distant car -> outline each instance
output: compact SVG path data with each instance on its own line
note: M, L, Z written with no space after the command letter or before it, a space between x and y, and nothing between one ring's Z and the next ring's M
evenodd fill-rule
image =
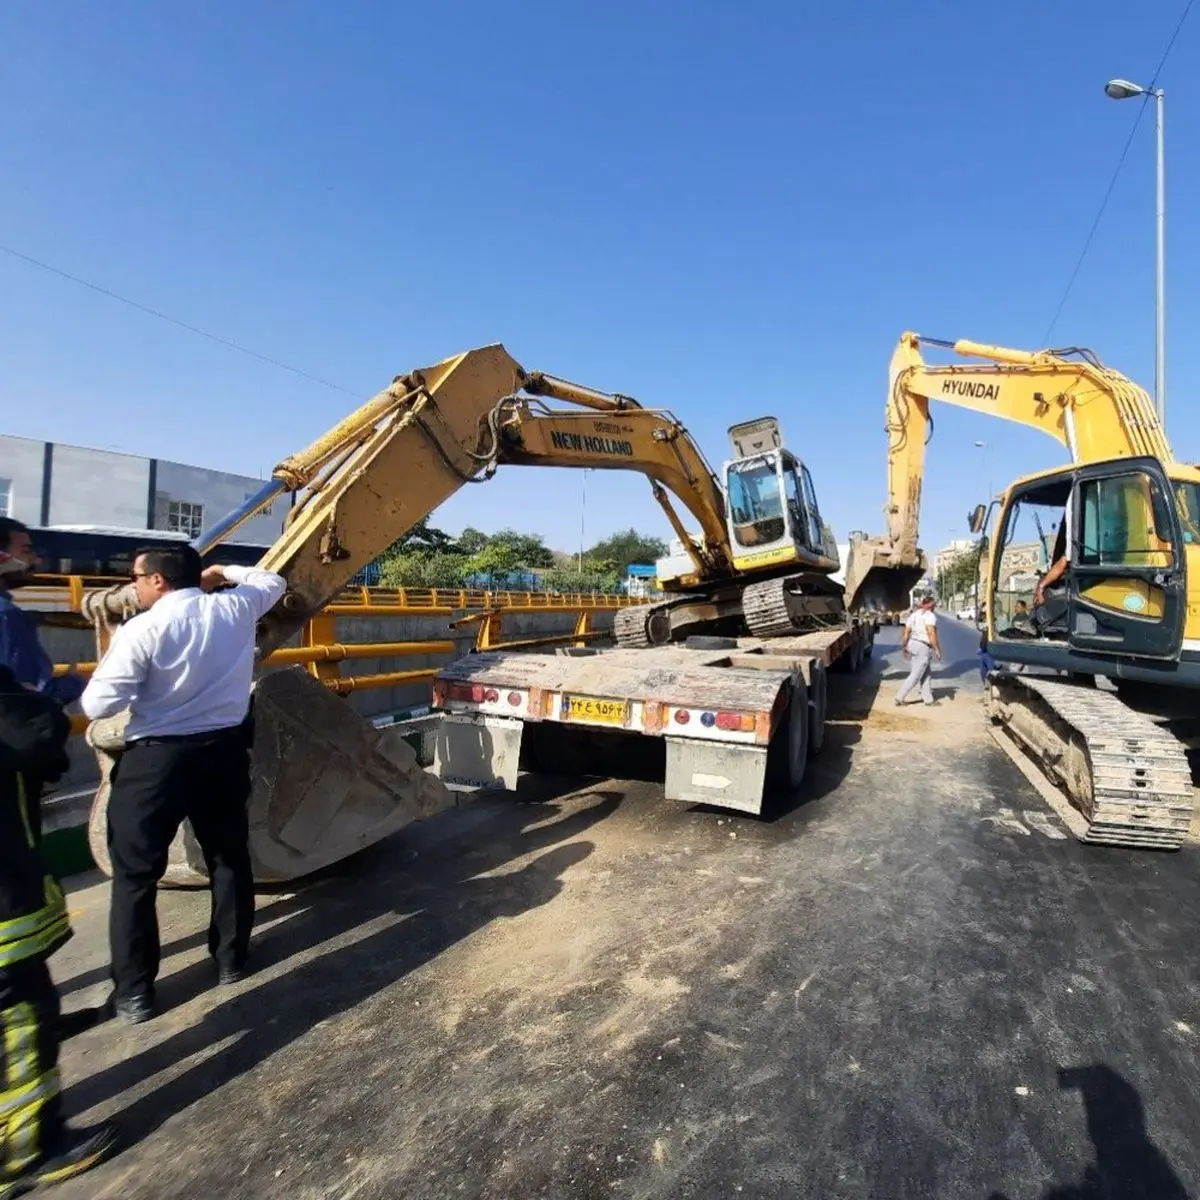
M977 610L973 607L969 606L958 611L956 614L957 619L965 621L976 621L977 617Z

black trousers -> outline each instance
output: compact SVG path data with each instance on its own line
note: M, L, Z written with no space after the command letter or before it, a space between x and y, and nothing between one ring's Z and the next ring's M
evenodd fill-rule
M108 846L113 872L110 918L110 946L113 980L118 997L152 995L160 963L160 943L156 908L157 886L167 868L169 847L184 819L188 820L204 855L213 895L208 941L209 950L221 967L241 967L246 958L254 915L253 879L248 844L249 756L246 733L242 727L200 735L133 741L115 764L108 810Z
M28 959L0 969L0 1164L0 1187L6 1178L18 1175L43 1157L56 1153L64 1131L58 1067L59 1043L57 1030L60 1012L59 996L44 959Z

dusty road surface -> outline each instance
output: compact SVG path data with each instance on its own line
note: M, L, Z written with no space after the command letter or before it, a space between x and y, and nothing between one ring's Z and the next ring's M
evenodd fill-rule
M107 1025L71 1041L63 1054L69 1106L82 1120L119 1119L132 1144L117 1161L57 1191L62 1200L238 1198L368 1200L468 1197L1004 1198L1179 1197L1200 1194L1200 1001L1194 980L1200 891L1194 850L1171 855L1090 849L1066 837L1049 808L987 736L980 713L974 630L949 623L938 708L895 709L890 700L901 666L880 641L869 671L838 683L836 724L799 797L763 821L668 805L650 783L539 780L514 799L492 799L417 826L298 891L261 897L254 976L235 988L215 989L204 949L205 895L164 893L164 1013L141 1028ZM105 995L104 886L73 892L78 937L54 962L70 1008Z

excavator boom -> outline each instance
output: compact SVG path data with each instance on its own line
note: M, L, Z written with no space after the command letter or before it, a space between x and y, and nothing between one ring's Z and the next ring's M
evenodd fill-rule
M920 499L925 466L925 449L932 425L929 407L934 400L1036 428L1061 443L1076 464L1122 457L1150 456L1169 463L1173 454L1149 396L1123 374L1104 366L1090 351L1079 349L1028 352L964 340L944 341L907 332L902 335L891 357L885 427L888 439L886 535L853 538L846 578L847 602L853 606L894 610L906 609L910 590L923 574L927 563L918 546ZM928 365L921 354L922 345L936 346L980 362Z
M496 343L399 377L304 450L281 461L260 491L195 543L203 555L229 540L239 527L270 504L292 500L282 533L259 564L287 579L285 596L258 626L257 649L260 659L293 637L343 589L352 577L463 486L488 479L501 464L631 470L645 475L691 561L692 572L664 585L701 592L673 598L681 610L674 619L659 610L654 632L743 619L750 627L790 623L793 610L829 614L842 605L827 578L837 567L809 531L804 542L751 573L735 567L724 489L685 428L670 412L524 368ZM257 878L283 879L312 871L450 802L443 786L422 770L398 733L377 730L303 671L265 673L256 684L254 790L251 801L251 846ZM103 827L110 771L123 747L123 724L118 720L88 733L101 761L102 784L93 807L93 853L104 864ZM103 652L107 627L137 608L129 584L85 599ZM783 531L803 525L805 513L795 491L784 508L784 475L778 475L778 508L761 519ZM171 880L192 881L203 872L194 845L183 835L172 849ZM649 645L649 618L629 609L634 619L614 628L618 640ZM787 453L778 448L758 460L769 493ZM817 595L792 598L782 573L796 571ZM689 535L669 496L677 498L700 526L700 538Z
M655 495L677 529L683 529L663 489L676 495L702 527L703 543L694 549L694 564L701 579L717 579L732 573L726 540L724 498L712 471L681 423L669 411L646 409L629 397L605 393L541 373L528 373L498 344L474 350L401 377L305 450L279 463L268 486L200 540L201 552L214 548L257 511L289 491L297 497L283 532L259 564L288 578L288 593L260 628L259 647L265 653L281 644L336 595L351 577L464 485L484 481L502 464L635 470L654 481ZM541 397L559 400L589 411L548 410Z

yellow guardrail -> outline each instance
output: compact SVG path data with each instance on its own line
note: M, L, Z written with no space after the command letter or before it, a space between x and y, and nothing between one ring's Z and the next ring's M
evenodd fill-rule
M583 644L606 633L594 629L592 622L597 612L614 610L646 600L596 593L489 592L464 589L398 589L360 588L348 589L303 627L300 646L280 648L267 656L262 665L270 667L301 665L337 694L433 681L440 667L347 676L340 673L343 661L423 655L452 656L458 652L457 642L442 639L402 642L347 643L336 641L337 616L440 616L466 610L471 614L452 623L454 629L478 622L475 644L476 650L529 649L566 643ZM572 633L554 634L505 642L501 634L505 616L548 614L575 615L575 627ZM86 588L77 576L65 587L64 606L76 611L85 589L110 585L113 581L88 580ZM95 669L95 661L55 665L55 677L73 673L88 677ZM81 734L89 723L85 716L72 716L72 733ZM27 597L32 589L21 589L23 602Z
M441 615L463 610L520 609L530 610L614 609L647 602L644 598L593 592L568 593L455 588L445 589L354 587L343 590L326 610L338 615ZM79 612L85 591L106 588L129 581L121 578L40 575L39 583L21 588L20 599L26 607Z

